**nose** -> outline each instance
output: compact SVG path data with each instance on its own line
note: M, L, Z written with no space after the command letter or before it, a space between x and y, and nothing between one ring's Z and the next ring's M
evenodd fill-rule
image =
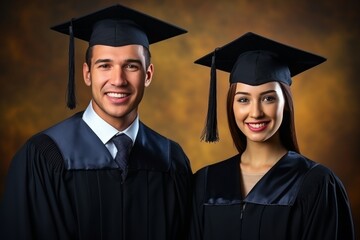
M257 102L253 102L251 105L250 113L250 117L255 118L253 119L257 119L263 117L264 114L263 111L261 103L256 101Z
M111 77L111 84L117 86L123 86L127 85L127 80L125 72L120 68L122 67L117 67L119 68L114 68L114 70Z

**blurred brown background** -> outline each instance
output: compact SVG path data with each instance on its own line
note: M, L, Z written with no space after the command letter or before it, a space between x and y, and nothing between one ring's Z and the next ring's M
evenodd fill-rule
M140 118L149 126L180 143L190 159L194 172L205 165L216 162L236 153L227 128L225 101L229 75L218 71L218 105L219 127L221 142L214 144L207 144L199 141L206 113L209 72L208 68L193 64L194 60L249 31L328 57L327 62L295 78L292 87L294 97L298 139L304 155L329 167L341 178L348 192L357 229L360 223L359 163L360 149L358 141L360 137L358 97L360 93L360 81L357 76L360 50L360 3L356 0L311 1L277 0L269 1L227 0L219 1L212 0L200 1L161 0L127 1L117 2L186 28L190 33L151 46L156 76L146 93L140 109ZM1 49L0 54L0 109L1 113L0 128L0 196L3 189L6 173L13 155L28 137L85 108L89 100L89 92L82 82L81 68L87 43L76 40L76 68L78 107L74 112L65 108L65 93L67 77L68 37L50 30L51 26L116 3L108 0L66 0L58 1L22 0L17 1L1 1L0 8Z

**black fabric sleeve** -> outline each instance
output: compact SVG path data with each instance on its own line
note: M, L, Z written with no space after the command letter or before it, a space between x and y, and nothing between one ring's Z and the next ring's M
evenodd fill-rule
M68 225L74 224L74 219L70 216L64 215L64 208L69 208L67 196L64 190L62 179L63 165L63 161L61 155L54 142L47 135L41 134L33 137L17 152L12 161L9 169L4 193L0 208L0 239L4 240L13 239L45 240L70 239Z
M205 168L200 170L193 176L194 180L194 187L192 199L192 212L190 218L189 240L196 240L203 239L203 209L204 197L206 186L205 187L206 181L206 173L207 168Z
M330 240L345 239L350 240L355 239L354 234L354 227L349 202L344 186L337 176L327 168L319 164L318 166L308 173L301 190L299 193L299 200L302 207L304 218L304 229L302 239L317 239Z

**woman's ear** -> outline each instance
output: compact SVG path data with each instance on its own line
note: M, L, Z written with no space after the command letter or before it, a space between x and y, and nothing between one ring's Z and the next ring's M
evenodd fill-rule
M86 64L88 63L84 63L83 66L83 79L85 83L87 86L91 86L91 80L90 69L88 65Z

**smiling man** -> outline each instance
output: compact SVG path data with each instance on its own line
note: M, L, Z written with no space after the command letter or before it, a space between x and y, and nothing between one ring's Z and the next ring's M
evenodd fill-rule
M73 67L74 37L90 42L86 54L86 61L83 65L83 76L85 84L91 89L92 97L87 109L30 138L14 157L10 167L5 191L0 210L0 239L9 239L151 239L156 240L185 239L191 189L191 170L188 158L178 144L160 135L146 126L139 120L138 109L146 87L150 85L154 71L154 67L150 60L149 45L186 32L182 29L120 5L116 5L54 27L52 29L70 35L70 65L68 107L73 109L76 105L73 84Z

